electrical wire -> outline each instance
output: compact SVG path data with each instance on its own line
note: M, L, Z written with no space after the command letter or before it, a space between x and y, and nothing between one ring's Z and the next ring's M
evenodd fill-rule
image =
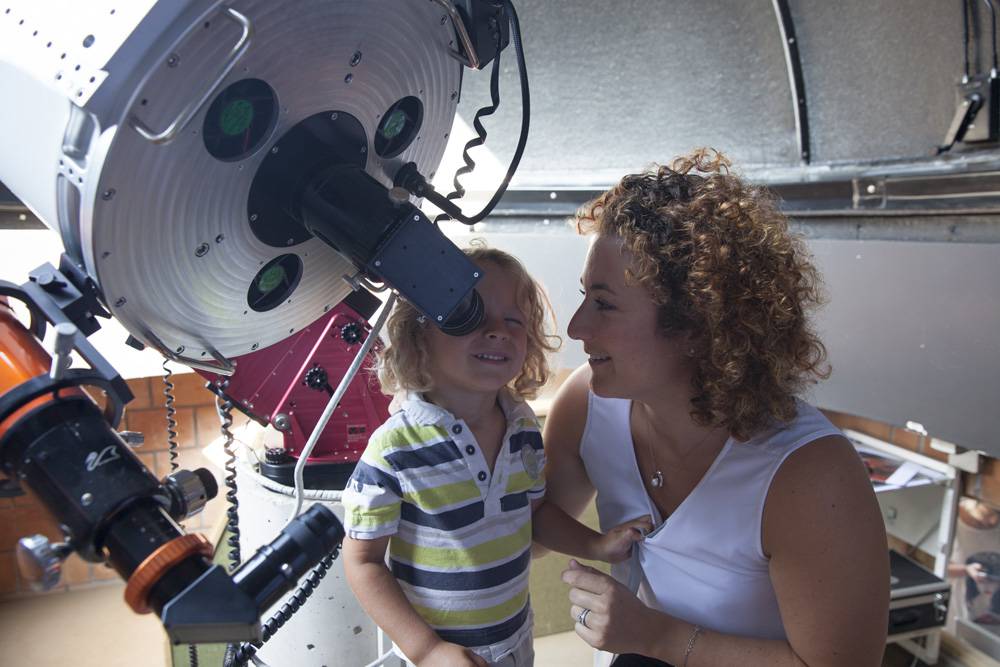
M463 148L462 157L464 164L455 173L453 180L453 191L446 195L446 199L451 200L459 199L465 195L466 191L460 180L463 176L472 172L476 168L476 163L469 153L472 149L485 144L488 133L481 119L496 112L500 105L499 86L500 58L500 31L495 32L495 42L497 53L493 61L490 78L490 93L491 103L477 110L473 119L473 127L477 135L467 142ZM435 225L444 220L451 219L449 213L441 212L433 221Z
M459 221L468 225L476 224L485 218L494 208L506 191L510 181L521 160L528 136L530 119L530 95L519 22L518 17L511 0L504 0L504 7L511 29L511 39L513 43L518 67L521 96L521 127L518 142L504 178L489 202L476 215L459 217L448 215L435 217L435 221L454 217ZM463 154L466 165L456 172L456 185L459 190L458 175L468 173L475 165L467 154L468 149L485 142L485 130L481 125L477 126L474 119L474 125L479 135L466 144L466 149ZM491 74L491 99L494 91L493 78ZM494 62L494 73L498 72L498 63ZM499 104L497 87L497 97L494 101L494 106ZM452 193L446 198L453 199ZM477 117L481 114L477 111Z
M236 478L236 452L233 446L235 438L231 430L233 422L232 415L233 404L230 400L217 397L216 402L217 411L221 422L220 429L224 439L223 447L227 458L224 467L226 474L223 482L227 488L226 498L229 505L226 512L228 537L227 542L229 549L229 572L234 572L241 562L239 519L238 515L239 503L237 495L238 488Z
M178 455L177 430L177 421L175 420L176 410L174 407L175 397L173 393L175 385L170 381L173 373L168 364L168 359L164 358L162 365L164 373L162 378L164 387L163 394L165 396L168 452L170 468L171 473L175 471L179 468L177 461Z

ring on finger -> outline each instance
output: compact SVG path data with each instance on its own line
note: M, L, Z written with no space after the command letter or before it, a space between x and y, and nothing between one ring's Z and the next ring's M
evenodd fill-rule
M579 615L577 617L577 622L583 626L588 628L586 622L587 617L591 611L591 610L587 608L583 608Z

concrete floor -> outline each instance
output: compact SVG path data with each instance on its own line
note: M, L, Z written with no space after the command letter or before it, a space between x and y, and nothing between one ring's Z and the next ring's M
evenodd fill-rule
M166 636L155 616L151 614L141 616L131 613L122 600L124 585L114 583L85 590L0 602L0 665L7 667L63 667L169 667ZM575 633L569 632L536 639L536 665L550 667L576 667L592 665L592 651ZM206 654L199 663L204 667L217 667ZM189 664L183 658L177 667Z
M0 664L4 667L64 667L170 667L166 637L156 617L152 615L137 616L122 603L123 585L114 582L93 588L55 595L48 595L0 602ZM541 667L591 667L592 651L574 632L564 632L536 638L536 666ZM883 666L888 667L909 667L912 658L897 647L889 646ZM203 667L218 667L217 652L205 651L200 663ZM939 665L951 667L964 667L963 663L945 659ZM185 667L188 663L185 655L175 664ZM997 663L973 661L976 666Z

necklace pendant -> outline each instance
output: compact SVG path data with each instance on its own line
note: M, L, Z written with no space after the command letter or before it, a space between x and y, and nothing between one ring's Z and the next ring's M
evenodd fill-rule
M652 476L650 480L651 486L655 488L659 488L663 486L663 476L661 471L657 470Z

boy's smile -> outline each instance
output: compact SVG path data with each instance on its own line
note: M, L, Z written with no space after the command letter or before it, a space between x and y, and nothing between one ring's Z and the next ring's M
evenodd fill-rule
M484 321L476 330L464 336L449 336L431 325L426 328L426 347L429 358L429 366L434 385L433 393L441 395L470 394L493 395L517 377L524 365L527 349L526 318L518 305L517 282L508 270L493 262L486 260L481 263L484 275L476 288L484 302Z

